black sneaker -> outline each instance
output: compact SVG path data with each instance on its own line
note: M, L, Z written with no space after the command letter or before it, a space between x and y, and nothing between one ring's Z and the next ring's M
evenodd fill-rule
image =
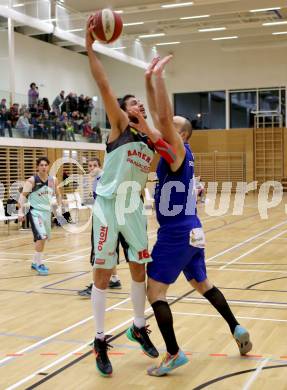
M92 285L94 284L90 284L90 285L86 287L86 289L78 291L78 295L82 297L90 297L91 295L92 289Z
M109 282L109 288L112 289L121 289L122 287L120 280L116 281L117 282L113 282L111 279Z
M100 339L95 338L94 343L94 351L96 358L96 366L98 370L101 375L106 377L112 375L112 366L107 353L109 348L113 347L107 343L106 338L102 340Z
M140 344L143 351L146 355L152 358L157 358L159 355L159 353L151 341L148 334L152 332L148 329L148 325L142 328L138 328L133 324L126 332L126 336L127 336L129 340L136 342Z

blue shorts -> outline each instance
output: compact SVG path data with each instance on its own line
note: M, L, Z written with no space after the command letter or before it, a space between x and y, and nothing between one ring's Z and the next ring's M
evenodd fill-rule
M204 281L207 277L205 261L205 252L203 248L194 247L190 245L190 230L182 229L173 229L160 228L158 232L158 238L151 254L153 261L147 265L147 275L154 280L166 284L173 284L176 280L182 271L189 282L194 279L198 282Z

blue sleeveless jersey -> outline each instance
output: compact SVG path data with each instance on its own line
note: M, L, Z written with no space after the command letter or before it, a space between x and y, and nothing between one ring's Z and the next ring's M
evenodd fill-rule
M172 172L168 163L162 158L160 159L157 170L158 182L155 189L155 202L157 217L160 226L173 225L177 225L191 228L201 227L201 223L197 215L196 204L196 193L194 171L194 158L191 150L189 144L185 144L186 155L181 167L179 168L177 172Z

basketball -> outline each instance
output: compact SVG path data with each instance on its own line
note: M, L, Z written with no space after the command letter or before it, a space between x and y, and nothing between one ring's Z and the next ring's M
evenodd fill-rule
M90 19L90 31L94 39L100 41L104 43L111 43L117 40L120 36L123 28L123 24L121 16L115 12L107 8L102 10L97 11Z

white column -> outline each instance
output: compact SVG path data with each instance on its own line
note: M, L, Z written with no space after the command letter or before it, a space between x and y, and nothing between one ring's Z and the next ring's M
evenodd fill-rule
M8 37L9 57L9 86L10 104L11 106L14 102L15 96L15 44L14 27L14 23L10 16L8 19Z
M226 129L229 130L230 128L230 97L229 90L226 90Z

